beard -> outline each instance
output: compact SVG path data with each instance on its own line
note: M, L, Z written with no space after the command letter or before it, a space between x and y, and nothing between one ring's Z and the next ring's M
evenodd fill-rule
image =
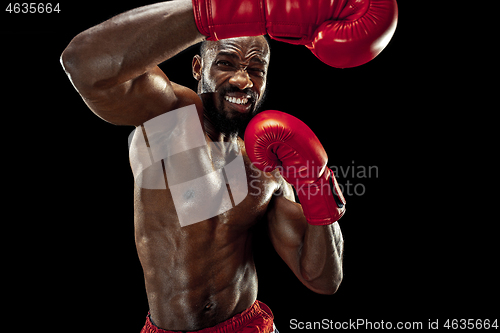
M240 135L244 134L246 128L251 119L259 112L266 95L266 90L259 100L257 100L257 94L251 89L240 90L239 88L232 86L227 86L229 87L222 88L218 91L213 93L203 94L202 97L204 108L206 115L210 119L216 130L228 136ZM250 96L249 103L251 103L250 110L246 113L242 113L232 110L224 110L224 97L226 94L232 92L242 92Z

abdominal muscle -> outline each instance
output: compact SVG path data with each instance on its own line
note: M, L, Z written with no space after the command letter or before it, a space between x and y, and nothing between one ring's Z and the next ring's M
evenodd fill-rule
M135 213L136 247L143 268L151 318L158 327L168 330L194 331L213 326L228 319L250 307L255 302L257 294L257 277L252 254L252 238L251 227L262 217L266 207L255 209L255 203L246 202L259 199L249 196L232 210L208 220L187 226L181 228L177 219L164 212L173 211L168 206L167 190L152 190L136 189L136 196L140 195L141 201L136 200ZM145 209L145 202L154 203L155 209ZM252 205L255 210L249 210L245 205Z

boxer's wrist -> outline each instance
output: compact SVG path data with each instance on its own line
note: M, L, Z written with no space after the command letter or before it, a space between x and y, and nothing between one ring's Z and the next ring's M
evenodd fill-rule
M266 25L265 20L264 5L261 0L228 1L226 0L192 0L194 15L197 27L200 33L207 36L207 40L218 40L235 37L250 36L257 36L266 34Z
M336 181L333 171L327 168L321 177L315 183L297 185L295 188L305 216L309 224L314 225L326 225L331 224L339 220L345 214L345 200Z

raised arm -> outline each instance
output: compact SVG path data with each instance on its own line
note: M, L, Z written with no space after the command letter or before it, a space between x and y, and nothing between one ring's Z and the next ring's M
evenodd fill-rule
M77 35L62 53L61 62L71 81L91 110L106 121L120 125L139 125L165 112L186 105L196 103L199 109L202 103L194 91L171 82L157 65L190 46L202 41L205 37L199 33L195 23L191 0L178 0L158 3L134 9L114 17Z

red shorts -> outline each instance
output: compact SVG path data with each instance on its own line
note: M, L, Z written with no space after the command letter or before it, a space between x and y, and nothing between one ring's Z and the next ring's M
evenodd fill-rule
M255 303L249 308L241 313L236 315L228 320L210 328L206 328L195 332L186 332L189 333L229 333L233 332L252 333L277 333L278 331L274 329L273 318L273 314L267 305L259 301L255 301ZM169 331L156 327L151 321L148 314L146 321L146 323L141 332L142 333L176 333L173 331Z

